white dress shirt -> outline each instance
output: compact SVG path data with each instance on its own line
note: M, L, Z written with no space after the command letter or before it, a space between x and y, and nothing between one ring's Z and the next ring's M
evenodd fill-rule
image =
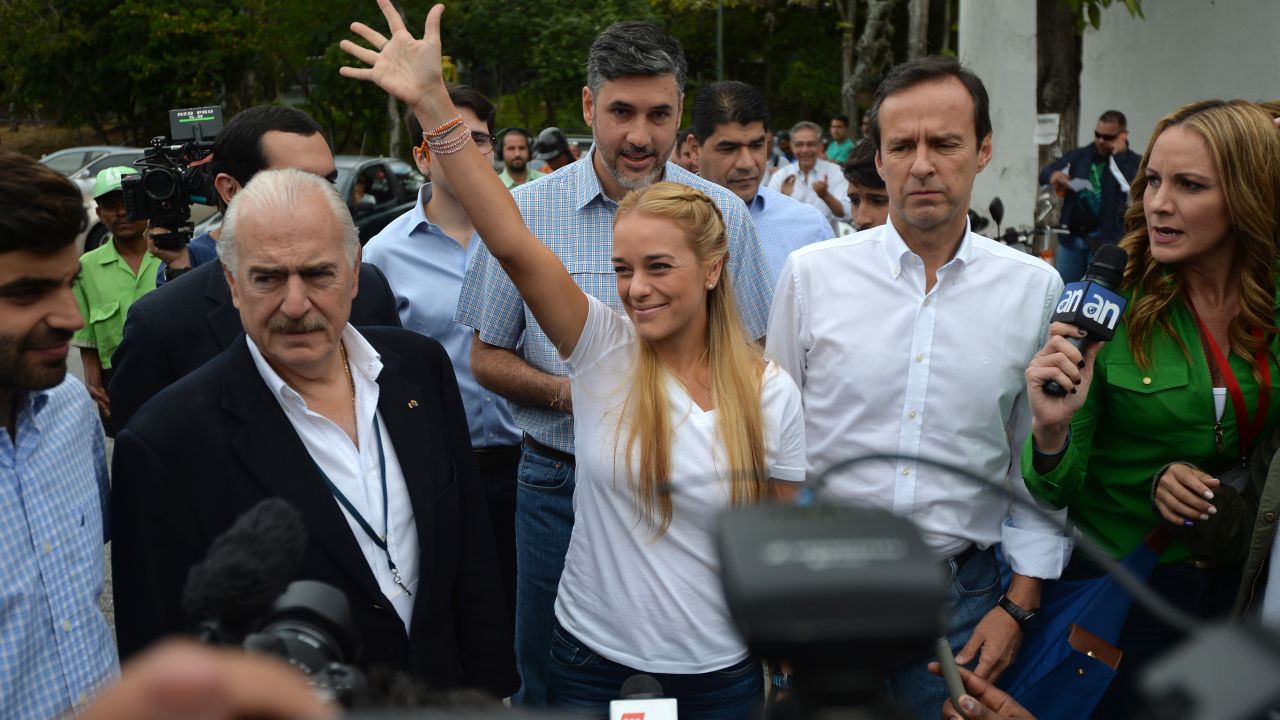
M1020 473L1019 453L1031 423L1023 372L1046 338L1049 320L1063 285L1057 272L1042 261L967 231L954 257L937 271L937 282L928 293L923 259L911 251L890 222L880 227L800 248L790 256L779 279L768 332L768 351L799 383L805 407L808 468L811 477L837 461L873 454L897 454L906 460L856 464L830 478L825 496L882 507L913 520L936 555L947 558L976 543L981 549L1002 541L1014 572L1038 578L1057 578L1069 557L1071 544L1049 521L1011 502L1001 491L915 462L920 457L959 466L1030 499Z
M339 425L308 408L302 396L288 385L269 365L251 337L246 338L254 364L317 466L346 497L375 532L383 534L403 584L416 596L419 579L419 551L417 530L406 482L385 424L377 412L379 385L375 382L383 367L377 352L349 323L342 333L352 378L355 386L358 447ZM368 536L348 510L335 498L381 590L400 616L408 634L415 597L409 595L394 581L385 552ZM378 439L374 435L374 416L379 416L381 447L385 454L387 509L385 526ZM317 492L327 492L327 488L317 488Z
M850 218L850 202L848 196L848 183L840 166L832 162L820 158L815 161L813 169L808 172L800 171L799 161L780 168L769 179L768 188L780 192L787 177L797 177L789 197L817 208L827 220ZM827 203L819 197L812 187L813 183L819 180L826 180L828 193L837 199L842 209L841 214L837 215L833 213Z

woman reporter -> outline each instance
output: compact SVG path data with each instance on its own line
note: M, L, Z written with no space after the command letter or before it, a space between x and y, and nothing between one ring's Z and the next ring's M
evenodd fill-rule
M762 674L732 626L719 581L713 530L718 512L730 505L759 502L804 478L804 437L799 392L789 376L765 361L739 322L727 271L728 243L721 213L707 195L683 185L661 182L629 194L621 201L614 223L613 261L626 318L581 291L558 258L528 230L508 192L461 129L440 75L439 4L429 12L424 39L415 41L387 0L378 0L393 34L389 38L357 22L351 28L379 51L344 41L341 47L370 68L341 70L345 76L372 81L411 106L427 132L436 161L443 165L487 247L516 285L531 312L570 368L577 455L574 529L556 600L550 690L552 702L604 714L626 679L639 672L656 675L668 696L678 698L681 717L748 717L762 696Z
M1277 218L1280 214L1280 139L1268 113L1248 102L1203 101L1176 109L1156 126L1132 188L1133 204L1126 215L1127 235L1120 244L1130 255L1121 291L1131 299L1113 341L1083 353L1065 341L1077 330L1057 323L1045 348L1034 358L1026 373L1033 414L1032 435L1023 453L1024 477L1031 492L1055 505L1068 507L1071 520L1117 558L1127 554L1156 526L1170 527L1174 537L1148 584L1184 610L1203 617L1226 613L1234 595L1253 520L1243 490L1243 462L1255 440L1270 434L1279 417L1276 306ZM1098 717L1129 717L1135 708L1131 673L1179 637L1135 606L1119 639L1126 658ZM1097 567L1077 554L1062 577L1066 579L1100 575ZM1042 387L1052 379L1071 391L1063 398L1046 395Z

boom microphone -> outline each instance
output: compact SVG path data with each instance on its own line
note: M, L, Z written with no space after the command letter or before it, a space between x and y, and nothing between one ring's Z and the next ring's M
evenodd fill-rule
M308 539L300 514L287 502L278 498L270 498L262 501L240 516L230 528L214 540L204 560L191 568L183 593L183 609L202 641L238 645L272 609L273 603L282 593L300 569Z
M1085 276L1079 282L1067 284L1050 321L1073 325L1089 333L1083 338L1068 338L1069 342L1083 351L1091 344L1111 340L1128 301L1115 292L1121 283L1128 258L1124 250L1114 244L1100 245ZM1042 386L1045 394L1056 397L1065 397L1068 391L1057 382L1050 379Z

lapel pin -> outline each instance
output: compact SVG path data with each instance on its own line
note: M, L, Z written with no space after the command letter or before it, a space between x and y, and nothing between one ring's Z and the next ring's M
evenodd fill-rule
M416 408L418 406L418 402L416 400L410 399L407 404L410 409Z

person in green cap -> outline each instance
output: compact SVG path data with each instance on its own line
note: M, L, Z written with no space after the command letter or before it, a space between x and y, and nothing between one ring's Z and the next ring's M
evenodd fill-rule
M119 166L104 169L96 176L94 190L98 217L110 233L109 241L82 256L80 275L72 287L86 325L73 336L73 344L80 348L85 384L98 407L110 435L108 388L112 355L122 339L124 322L130 306L143 295L155 289L160 260L148 252L145 220L130 220L126 212L121 184L121 176L138 173L132 167Z

